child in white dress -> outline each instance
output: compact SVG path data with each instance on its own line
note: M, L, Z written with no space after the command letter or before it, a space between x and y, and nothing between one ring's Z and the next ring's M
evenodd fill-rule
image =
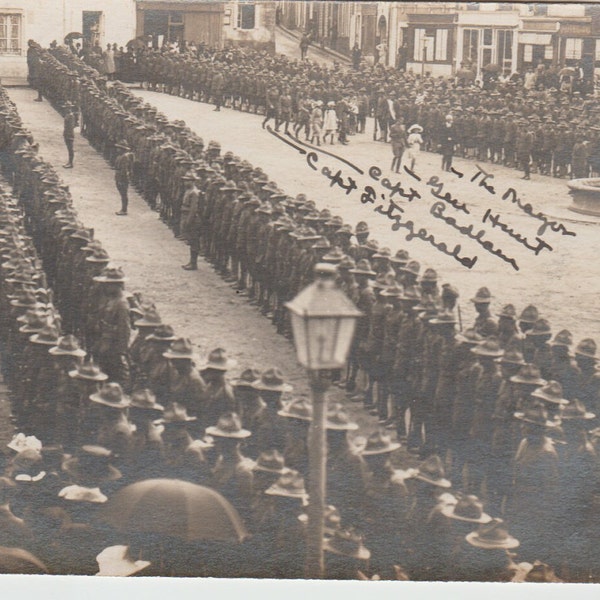
M422 135L423 129L419 124L413 124L408 131L409 133L407 141L408 148L407 152L407 156L410 161L410 170L413 171L423 143Z

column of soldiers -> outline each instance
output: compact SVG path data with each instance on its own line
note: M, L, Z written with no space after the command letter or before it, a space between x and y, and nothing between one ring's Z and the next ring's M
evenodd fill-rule
M200 101L266 115L268 106L277 130L282 123L293 121L296 136L303 127L309 140L310 114L317 108L334 104L342 142L347 133L364 132L366 115L376 117L381 141L387 141L389 128L398 121L407 127L417 122L425 129L425 150L439 151L446 114L453 114L458 135L455 142L457 155L516 168L531 164L534 172L557 177L581 177L600 174L600 112L597 100L577 92L571 95L543 85L530 91L512 81L482 89L477 86L455 86L452 80L420 78L413 74L379 68L356 71L337 66L329 68L300 61L292 61L283 56L266 57L254 52L236 53L234 61L230 50L222 53L208 51L200 56L164 54L159 52L142 52L138 60L139 77L151 89Z
M222 156L215 142L195 157L181 147L187 140L183 124L170 124L117 85L116 95L127 141L138 153L139 131L148 130L165 141L162 150L180 158L180 191L178 232L191 243L190 269L200 252L237 287L246 291L285 332L282 303L311 280L314 264L323 261L338 265L340 284L363 312L344 385L350 396L378 416L382 429L389 427L424 461L417 472L401 475L386 462L397 446L383 430L372 437L359 460L349 448L345 432L356 429L340 407L332 407L330 445L331 455L329 500L369 541L379 571L388 573L396 563L405 566L413 578L452 578L452 565L457 564L455 523L492 523L492 534L501 530L502 544L515 544L499 523L486 516L475 494L484 497L491 513L504 516L518 534L526 559L542 558L559 567L565 578L579 579L597 571L590 545L597 526L593 501L597 493L596 420L600 379L596 370L596 349L593 340L583 340L575 347L567 330L554 335L548 322L530 305L519 314L511 304L493 316L491 293L483 287L472 300L477 316L472 328L456 334L455 309L459 292L447 284L440 287L436 271L424 269L402 249L394 255L371 239L365 222L352 229L301 195L289 199L260 170L230 154ZM306 468L297 447L297 427L292 453L283 427L273 425L283 410L280 394L287 390L280 377L275 385L262 390L262 412L245 384L241 396L251 405L252 425L244 422L244 408L233 406L242 416L242 426L257 435L251 443L257 457L261 439L268 440L263 450L277 449L289 464ZM147 337L151 367L153 389L161 401L172 393L171 372L161 355L190 357L189 346L160 327ZM203 387L188 363L178 371L191 377L184 390ZM446 554L431 554L441 535L447 536ZM456 492L451 498L440 493L451 485L444 472L451 472ZM366 495L381 509L364 513ZM385 530L395 540L393 544L377 542ZM409 507L406 513L399 509L398 497L406 497ZM106 95L97 87L93 94L104 107ZM102 131L97 115L89 112L89 122ZM299 402L301 421L306 423L306 402ZM145 181L144 159L138 160L140 180ZM208 402L206 410L214 416L205 425L219 417ZM490 570L508 567L500 561ZM143 356L141 338L136 355ZM145 320L156 324L156 314ZM388 527L393 517L398 527ZM367 555L357 547L355 555Z

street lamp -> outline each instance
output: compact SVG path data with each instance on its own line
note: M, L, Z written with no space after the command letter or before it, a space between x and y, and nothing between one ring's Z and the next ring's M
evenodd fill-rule
M294 340L298 361L308 370L313 407L313 415L308 434L309 472L308 491L309 497L307 535L306 576L311 579L319 579L324 577L323 528L326 487L326 461L327 457L325 392L329 386L329 371L342 368L346 362L352 341L357 320L362 314L345 294L335 283L336 268L332 265L320 263L315 266L316 280L297 295L286 307L290 312Z

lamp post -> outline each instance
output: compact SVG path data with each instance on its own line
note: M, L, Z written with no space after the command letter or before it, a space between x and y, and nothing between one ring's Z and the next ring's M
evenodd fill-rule
M302 291L291 301L285 304L291 315L291 322L298 361L308 370L313 408L313 415L308 434L309 472L308 491L309 497L307 533L306 578L320 579L324 576L323 531L326 488L326 464L327 456L326 433L326 408L325 393L329 385L330 371L343 367L346 362L354 333L356 322L361 313L335 282L336 268L332 265L320 263L315 268L316 280Z

